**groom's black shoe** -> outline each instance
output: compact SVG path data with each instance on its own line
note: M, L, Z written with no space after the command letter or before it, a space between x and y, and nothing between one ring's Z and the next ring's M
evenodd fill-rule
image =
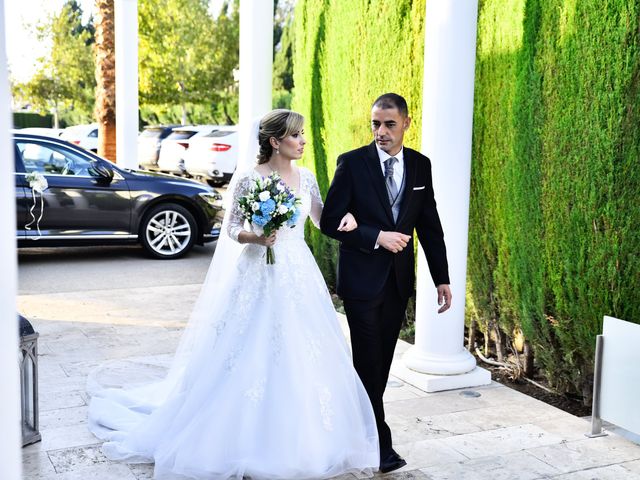
M405 460L396 452L392 449L385 457L381 459L379 471L382 473L387 473L398 469L403 467L407 464Z

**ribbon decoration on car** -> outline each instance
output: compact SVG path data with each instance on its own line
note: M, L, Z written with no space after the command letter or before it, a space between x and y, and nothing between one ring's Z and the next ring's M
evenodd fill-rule
M33 203L29 210L32 220L24 226L26 230L31 230L31 226L35 223L38 234L38 239L42 236L39 225L40 222L43 217L44 209L44 202L43 193L48 187L47 179L39 172L33 171L26 175L25 178L29 184L32 193ZM38 202L38 198L40 201L40 213L38 218L36 219L34 212Z

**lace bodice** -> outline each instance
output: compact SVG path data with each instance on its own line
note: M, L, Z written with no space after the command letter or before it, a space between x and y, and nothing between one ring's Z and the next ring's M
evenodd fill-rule
M297 167L300 174L300 184L299 191L294 192L301 199L299 218L293 228L283 227L278 231L278 242L291 238L304 239L304 225L306 218L310 217L314 225L319 228L320 217L322 212L323 204L316 178L311 171L303 167ZM234 189L230 194L232 195L232 202L229 220L226 227L228 235L237 242L240 231L249 231L249 224L245 220L238 202L239 198L249 193L254 181L262 177L254 168L239 178Z

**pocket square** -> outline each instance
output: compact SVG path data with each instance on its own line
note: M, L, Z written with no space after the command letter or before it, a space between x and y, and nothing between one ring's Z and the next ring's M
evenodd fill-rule
M425 186L417 186L419 187L415 187L413 188L414 192L416 190L421 190L425 189Z

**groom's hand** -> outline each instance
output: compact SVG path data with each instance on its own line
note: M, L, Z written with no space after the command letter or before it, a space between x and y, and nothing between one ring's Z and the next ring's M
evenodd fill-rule
M438 300L438 305L441 305L441 307L438 311L438 313L442 313L449 309L451 305L452 298L452 294L450 288L448 284L442 284L437 286Z
M378 245L394 253L397 253L403 250L407 245L411 238L410 236L399 232L390 232L380 231L377 242Z

